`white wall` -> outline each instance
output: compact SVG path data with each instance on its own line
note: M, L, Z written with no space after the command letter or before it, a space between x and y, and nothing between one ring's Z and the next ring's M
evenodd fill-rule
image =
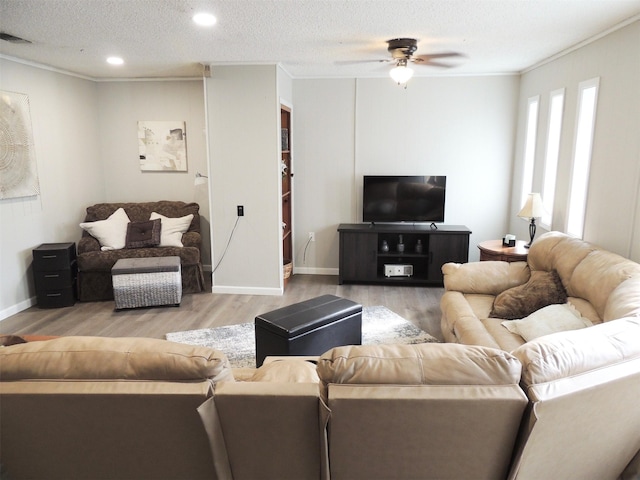
M523 75L521 83L518 137L512 185L514 195L509 216L511 229L521 238L528 238L526 222L517 218L521 186L524 129L527 98L540 94L541 105L538 126L538 137L533 191L540 191L542 179L542 160L545 152L544 145L548 122L549 91L565 87L565 104L552 229L563 231L565 227L576 117L578 86L580 82L596 77L600 79L584 235L584 239L639 262L640 260L640 20L630 25Z
M478 260L479 254L475 244L487 239L499 238L506 232L519 80L518 76L478 76L413 78L406 89L399 88L388 79L328 80L294 80L294 98L296 113L293 134L296 147L295 203L297 239L294 265L297 272L336 273L338 265L338 223L361 222L362 176L368 174L414 174L447 176L445 223L467 225L472 231L469 260ZM316 243L308 245L305 262L304 249L309 230L316 232Z
M210 179L212 214L212 241L214 265L219 265L213 276L213 292L225 293L277 294L282 292L280 205L281 179L280 175L279 144L280 137L279 126L280 106L277 88L278 66L225 66L212 68L211 78L206 79L207 116L209 125ZM239 204L244 206L245 216L237 218L236 208Z
M209 224L210 215L207 185L194 186L196 172L207 175L204 87L201 79L180 81L146 81L104 82L98 84L98 105L99 117L98 124L101 142L100 151L102 162L100 170L105 188L105 202L145 202L163 200L178 200L186 202L197 202L200 206L202 242L202 262L208 269L211 262ZM137 131L137 121L186 121L187 172L153 172L140 170Z
M467 225L472 231L470 261L478 258L476 243L511 232L527 239L527 222L518 219L525 105L528 97L541 94L540 132L544 132L549 91L566 87L565 114L555 216L562 220L567 197L578 82L600 76L600 84L585 239L640 262L640 39L640 21L613 33L521 76L413 78L405 91L386 79L292 80L278 66L216 67L204 87L200 81L99 83L0 58L0 89L29 94L41 196L0 201L0 319L31 305L34 293L30 269L32 248L46 242L78 241L85 207L100 201L174 199L199 201L206 222L207 193L193 187L195 171L210 172L214 260L220 260L236 222L236 205L245 205L246 216L239 220L233 239L214 279L217 290L275 294L282 292L279 149L279 102L284 99L292 103L292 139L294 174L294 264L298 273L337 273L338 259L337 224L359 221L362 174L395 173L445 174L448 178L446 223ZM136 120L175 119L187 120L189 173L140 173L137 162ZM209 118L210 159L205 155L205 111ZM316 241L305 250L309 231L316 232ZM538 187L542 176L539 166L534 177ZM563 229L560 220L552 228Z
M292 183L294 191L293 203L295 216L294 273L312 273L337 274L337 264L338 240L336 230L338 223L351 221L355 209L354 182L355 79L342 79L338 80L294 80L294 113L292 127L294 174ZM308 232L315 232L316 241L308 243Z
M86 207L99 202L114 201L152 201L164 199L199 203L201 207L203 239L202 261L205 265L210 264L209 215L208 185L194 187L195 172L207 173L204 91L203 81L97 82L0 58L0 84L2 90L25 93L29 96L41 196L0 200L0 320L35 304L35 294L31 269L32 249L43 243L78 241L81 235L79 225L84 219ZM188 173L140 172L138 159L137 120L186 120Z
M78 241L80 237L79 223L84 219L84 208L89 204L105 199L105 185L101 176L100 133L98 127L98 101L97 86L94 82L15 62L0 58L0 84L2 90L23 93L29 96L30 109L41 195L34 197L0 200L0 320L32 305L35 294L31 271L32 249L43 243Z

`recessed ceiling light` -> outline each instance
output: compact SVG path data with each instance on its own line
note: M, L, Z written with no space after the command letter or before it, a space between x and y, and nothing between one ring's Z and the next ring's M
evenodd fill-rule
M213 14L201 12L194 15L192 18L195 23L201 26L213 26L217 21L216 17Z
M124 64L124 60L122 58L113 56L108 58L107 57L107 62L112 65L120 65Z

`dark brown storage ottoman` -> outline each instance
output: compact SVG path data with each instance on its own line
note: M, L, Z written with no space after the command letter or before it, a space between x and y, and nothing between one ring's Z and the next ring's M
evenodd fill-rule
M263 314L255 317L256 364L260 368L266 356L312 356L319 355L336 346L361 344L362 306L350 300L331 295L324 295Z

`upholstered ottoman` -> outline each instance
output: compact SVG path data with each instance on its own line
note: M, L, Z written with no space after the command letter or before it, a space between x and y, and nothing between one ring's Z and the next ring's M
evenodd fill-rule
M114 296L116 309L169 305L179 305L182 297L182 286L180 258L176 256L162 257L130 258L118 260L111 269Z
M324 295L263 314L255 317L256 367L261 366L266 356L312 356L319 355L336 346L361 344L362 314L362 306L350 300L331 295Z

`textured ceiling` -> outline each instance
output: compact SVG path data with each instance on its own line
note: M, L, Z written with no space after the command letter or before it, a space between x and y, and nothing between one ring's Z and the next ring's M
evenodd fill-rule
M294 78L315 77L370 77L386 75L390 65L376 61L389 58L385 41L397 37L413 37L419 40L417 54L457 51L464 56L447 61L453 68L416 67L416 75L515 73L519 72L575 45L631 19L640 19L640 0L66 0L0 0L0 31L32 41L32 44L15 44L0 40L0 54L41 64L97 79L201 76L203 64L281 64ZM212 28L197 27L190 19L198 11L209 11L219 19ZM105 57L116 54L124 58L125 65L117 67L106 65Z

